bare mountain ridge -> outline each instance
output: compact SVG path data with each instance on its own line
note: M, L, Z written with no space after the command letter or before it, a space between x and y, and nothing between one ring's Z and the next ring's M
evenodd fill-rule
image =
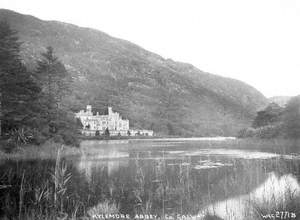
M75 84L73 90L73 95L69 97L68 102L74 111L84 107L88 103L92 104L96 110L103 111L106 106L110 105L131 121L131 125L135 127L152 129L157 133L188 136L197 135L233 135L241 128L249 125L257 110L265 106L268 101L262 94L252 87L240 81L206 73L189 64L182 63L161 57L125 40L114 38L100 31L55 21L44 21L28 15L23 15L7 10L0 10L0 20L5 20L15 29L19 32L20 39L23 43L22 48L22 53L26 62L32 69L35 65L34 61L40 57L40 53L44 51L46 46L52 46L60 59L75 79Z

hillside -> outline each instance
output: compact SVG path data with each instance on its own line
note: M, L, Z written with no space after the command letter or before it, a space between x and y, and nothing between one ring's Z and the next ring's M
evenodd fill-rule
M196 135L200 136L215 135L233 135L242 128L250 124L257 110L265 106L268 101L262 94L252 87L240 81L222 77L204 72L191 65L163 58L127 41L112 37L100 31L55 21L44 21L28 15L23 15L7 10L0 10L0 20L5 20L15 29L19 32L20 39L23 43L22 48L22 54L26 63L30 68L34 68L35 64L34 60L38 59L41 52L45 51L46 46L53 46L57 55L72 75L75 82L72 96L68 97L66 103L75 111L84 108L86 104L91 103L98 111L102 111L109 105L130 120L132 127L151 129L158 133L189 136Z
M269 100L270 103L274 102L275 103L282 107L284 107L292 97L290 96L273 96L275 97L270 97Z

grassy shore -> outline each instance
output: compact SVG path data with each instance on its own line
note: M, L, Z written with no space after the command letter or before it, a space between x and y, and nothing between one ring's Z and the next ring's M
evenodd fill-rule
M55 159L57 155L58 150L60 150L63 157L64 156L68 156L77 155L82 153L80 148L68 146L57 143L51 142L49 141L40 146L34 145L26 145L19 147L15 148L12 152L8 153L3 149L3 146L0 146L0 160L17 160L28 159L26 160L35 159Z

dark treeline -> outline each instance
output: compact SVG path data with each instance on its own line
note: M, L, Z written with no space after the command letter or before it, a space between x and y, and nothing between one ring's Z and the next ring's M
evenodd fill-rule
M45 52L41 53L41 57L36 62L36 69L31 71L27 68L20 56L20 49L21 45L16 31L12 30L6 22L0 22L0 104L1 138L5 140L7 147L11 148L19 145L31 143L34 144L41 144L47 140L52 139L57 142L73 145L77 145L76 132L76 124L73 114L64 103L64 99L70 90L72 79L63 65L56 56L52 47L47 47Z
M300 95L292 98L289 101L284 107L277 105L279 104L273 103L269 104L264 110L258 111L256 117L253 122L251 127L244 129L239 132L239 137L247 137L270 138L278 138L278 137L282 138L299 139L300 137Z

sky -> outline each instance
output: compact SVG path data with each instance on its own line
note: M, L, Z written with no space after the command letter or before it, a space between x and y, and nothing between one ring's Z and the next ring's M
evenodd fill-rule
M49 1L33 0L0 0L0 8L10 9L22 13L32 15L44 20L56 20L101 30L112 36L128 40L148 50L156 53L164 57L178 61L190 63L203 71L241 80L255 87L267 97L276 96L292 96L300 94L300 0L83 0L53 0Z

